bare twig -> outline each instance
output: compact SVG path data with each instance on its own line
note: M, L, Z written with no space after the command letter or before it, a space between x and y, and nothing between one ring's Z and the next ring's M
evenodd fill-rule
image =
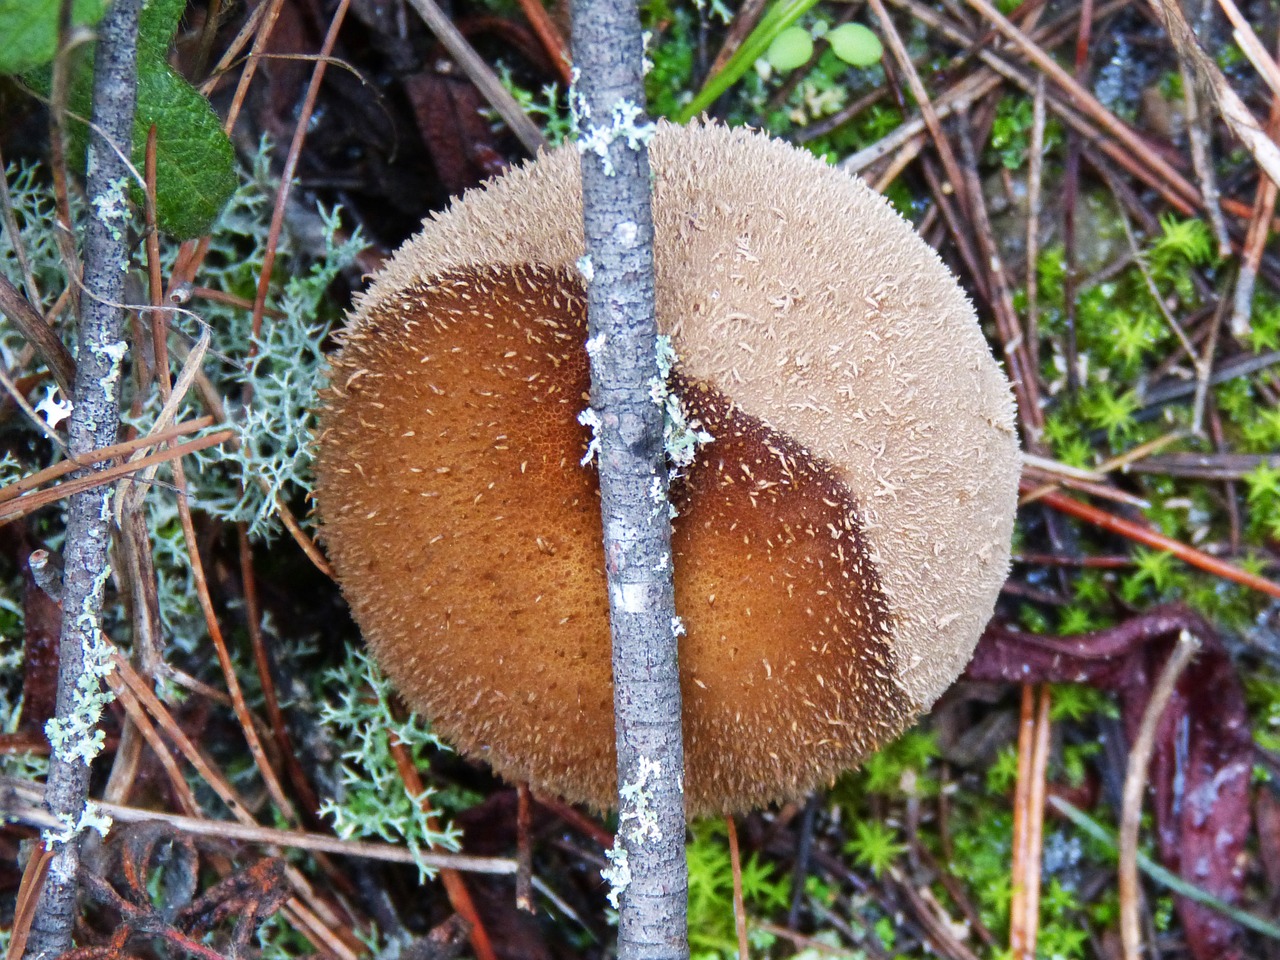
M668 476L663 447L663 410L652 398L650 384L663 382L658 362L650 176L647 143L653 127L645 122L641 30L634 0L577 0L574 6L573 50L580 71L577 110L580 119L585 247L591 275L587 288L591 375L591 406L597 441L605 565L610 607L620 826L611 855L613 891L620 896L618 953L621 960L642 957L687 957L687 889L680 690L677 657L679 621L676 617L671 566L671 526L668 510L653 507L666 502Z
M1124 785L1119 838L1119 892L1121 937L1125 960L1140 960L1140 940L1137 867L1138 841L1142 797L1147 783L1147 768L1154 749L1157 726L1174 691L1179 676L1200 647L1200 641L1184 628L1153 689L1130 753Z
M494 949L465 882L458 872L446 867L441 870L440 878L449 900L455 911L470 923L469 940L478 960L496 960ZM430 830L436 830L434 818L429 810L427 793L410 751L398 738L391 734L388 738L390 751L406 789L411 795L420 798L419 803L427 815L427 825Z
M116 0L99 25L94 68L93 119L89 139L86 191L91 210L85 237L84 299L68 445L73 458L116 442L119 425L119 377L126 346L120 336L125 312L116 305L124 299L124 279L128 261L128 169L135 104L137 24L143 0ZM69 506L66 531L64 596L56 718L48 730L53 743L45 805L60 827L45 838L52 841L53 859L27 947L27 957L46 960L69 950L75 918L80 835L86 818L90 759L101 748L92 735L102 706L101 677L110 670L100 623L109 566L111 488L99 486L74 495Z
M319 57L315 62L278 186L261 269L256 290L252 318L252 333L254 342L250 349L250 357L257 353L256 341L260 334L266 299L272 277L274 264L294 175L327 65L351 0L339 0L322 45ZM245 383L246 405L251 398L251 384Z
M1027 190L1026 277L1025 286L1027 303L1025 333L1029 363L1032 370L1038 372L1040 368L1039 337L1038 267L1042 199L1043 159L1046 119L1044 77L1037 78L1033 102L1033 121L1029 155L1028 185Z

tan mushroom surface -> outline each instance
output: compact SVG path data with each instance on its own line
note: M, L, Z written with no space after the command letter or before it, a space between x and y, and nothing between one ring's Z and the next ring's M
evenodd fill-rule
M685 792L689 814L740 810L801 795L855 764L926 710L965 666L1006 575L1020 465L1009 385L991 355L968 300L933 250L870 188L785 143L746 130L661 124L653 143L657 316L677 351L675 388L687 413L714 437L673 487L676 605L688 628L680 647L686 761ZM609 643L596 468L580 465L590 435L576 418L589 403L580 186L578 153L561 147L463 197L400 250L360 300L343 335L321 413L316 494L324 540L356 619L376 656L407 701L457 747L507 776L603 809L616 803Z

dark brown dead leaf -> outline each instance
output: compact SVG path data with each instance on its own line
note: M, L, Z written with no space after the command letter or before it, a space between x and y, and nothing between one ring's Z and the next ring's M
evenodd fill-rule
M1126 732L1132 740L1146 707L1151 686L1180 631L1189 630L1203 643L1201 653L1184 673L1158 727L1155 750L1148 776L1154 792L1154 813L1161 861L1185 880L1230 903L1238 902L1244 889L1244 850L1252 825L1248 793L1254 751L1242 688L1234 665L1216 632L1197 614L1182 605L1162 606L1113 628L1079 636L1054 638L1022 633L997 624L989 626L965 675L985 681L1084 683L1119 694ZM1176 901L1189 948L1196 960L1244 960L1243 929L1222 914L1183 898Z

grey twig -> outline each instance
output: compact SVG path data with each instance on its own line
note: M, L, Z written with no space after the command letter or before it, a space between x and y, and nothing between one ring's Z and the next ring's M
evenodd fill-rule
M54 957L70 949L75 916L80 837L85 827L100 822L87 802L90 762L101 746L101 734L93 730L105 700L100 680L111 667L100 624L103 596L110 571L108 563L112 487L106 485L74 495L69 503L64 555L63 608L56 718L47 727L53 749L45 796L46 808L61 828L44 833L54 853L43 895L33 923L26 956L38 960ZM126 346L121 337L125 271L128 265L128 193L131 180L128 163L135 106L137 26L142 0L115 0L99 27L94 71L93 122L90 134L86 189L90 212L85 235L84 293L69 440L72 459L116 442L118 433L120 372Z
M588 308L592 378L590 421L596 432L612 642L620 821L609 874L619 914L618 957L687 958L687 873L684 848L683 765L677 634L683 630L675 614L662 407L653 399L662 393L654 299L653 234L647 142L654 128L644 115L641 29L634 0L576 0L573 21L573 51L579 75L571 95L581 149L586 257L581 265L588 280Z

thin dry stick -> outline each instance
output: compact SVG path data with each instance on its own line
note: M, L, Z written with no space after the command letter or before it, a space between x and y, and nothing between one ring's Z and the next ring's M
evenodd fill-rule
M75 461L67 460L29 475L0 488L0 502L14 499L49 482L88 465L124 457L137 451L197 432L213 424L213 417L207 416L184 422L161 432L150 434L81 455Z
M532 874L531 801L530 789L527 781L520 781L517 785L517 845L516 904L518 909L531 914L536 912L533 899Z
M313 69L279 182L268 233L262 266L256 290L252 318L253 344L250 349L250 359L257 353L256 342L261 333L261 326L289 195L303 144L325 72L351 0L339 0ZM245 403L251 400L251 384L245 383Z
M217 445L229 439L234 435L232 431L222 431L155 453L136 461L119 464L94 473L65 482L51 489L31 493L0 505L0 524L7 523L29 514L53 502L102 486L119 477L129 475L161 462L173 462L176 466L181 456Z
M262 626L262 611L258 596L257 582L253 561L253 555L246 524L240 521L236 526L245 617L270 729L281 761L303 809L314 820L321 805L302 767L288 730L272 673Z
M478 960L496 960L496 954L468 889L462 877L455 871L445 868L441 870L440 878L451 905L470 925L469 940ZM390 751L406 789L412 796L424 798L419 802L425 812L429 812L423 782L408 748L395 736L391 734L388 738ZM427 823L428 829L435 829L434 817L428 816Z
M1226 79L1216 62L1205 53L1177 3L1172 0L1149 0L1162 21L1179 54L1191 65L1205 90L1214 101L1220 115L1271 180L1280 185L1280 146L1270 139ZM988 0L969 0L974 4Z
M1026 846L1027 858L1024 876L1026 887L1024 902L1024 930L1031 960L1037 955L1045 803L1047 766L1050 748L1051 723L1050 718L1051 694L1048 684L1042 684L1039 691L1033 742L1032 762L1026 824L1027 837Z
M1200 108L1192 67L1179 55L1179 67L1183 85L1183 110L1194 170L1199 180L1204 203L1218 247L1219 256L1225 258L1231 256L1232 246L1221 204L1212 154L1212 131L1209 120Z
M1233 0L1218 0L1233 29L1233 37L1243 52L1270 88L1274 96L1280 97L1280 67L1275 59L1269 56L1249 22L1242 14Z
M178 488L177 506L197 595L232 702L233 709L255 763L272 798L282 815L292 820L297 816L288 797L267 758L248 707L216 615L199 553L198 543L189 505L185 472L179 460L174 460L173 467L175 484Z
M567 42L545 8L541 0L518 0L522 11L547 53L563 83L567 86L572 82L570 51Z
M1269 227L1276 204L1278 191L1277 184L1265 177L1260 177L1241 254L1239 269L1235 286L1230 331L1238 339L1243 339L1250 332L1253 296L1257 276L1268 237ZM1280 143L1280 94L1272 98L1267 128L1268 136ZM1277 40L1277 51L1280 56L1280 39Z
M1041 496L1045 502L1056 509L1095 525L1100 529L1115 533L1147 546L1167 551L1186 563L1212 574L1280 599L1280 584L1227 563L1169 537L1058 492L1047 492Z
M272 4L259 4L254 7L236 35L210 73L209 77L200 86L201 93L207 97L211 94L223 75L238 58L245 45L257 32L262 18L267 11L272 8ZM277 11L280 4L274 4Z
M1139 891L1137 869L1138 840L1143 792L1146 785L1147 772L1160 719L1174 692L1178 678L1200 647L1200 641L1184 628L1153 689L1130 753L1124 785L1119 838L1119 868L1118 877L1122 946L1125 960L1140 960Z
M283 5L283 0L269 0L258 24L253 28L256 32L252 48L238 82L223 128L228 135L232 132L250 85L262 58L262 50L266 45ZM242 44L245 31L251 27L247 24L236 41ZM225 69L223 64L219 63L217 70Z
M1083 87L1037 44L999 12L989 0L965 0L992 24L1068 96L1071 103L1083 111L1122 145L1135 154L1189 203L1197 206L1200 201L1198 191L1161 157L1149 148L1131 128L1099 103L1093 95Z
M1013 805L1012 852L1011 875L1012 891L1009 915L1009 948L1013 960L1027 960L1034 957L1029 947L1025 925L1027 886L1026 876L1029 851L1027 824L1034 742L1034 687L1030 684L1022 684L1017 749L1018 766Z
M529 152L534 155L547 144L542 132L527 116L490 67L478 54L449 18L433 0L408 0L428 27L438 38L481 94L501 117Z
M75 362L61 340L34 306L7 278L0 276L0 312L10 320L49 368L64 397L71 397L75 375ZM14 248L21 249L21 241L15 237L12 244Z
M133 691L116 671L107 678L113 693L125 709L131 722L143 738L163 767L171 787L184 814L194 817L200 813L199 806L174 757L164 742Z
M738 946L739 960L749 960L749 948L744 898L740 850L735 820L732 815L727 815L725 820L731 864L733 899L733 907Z
M43 887L52 855L43 842L39 840L32 850L22 876L16 899L13 919L10 931L10 940L6 960L21 960L24 954L40 891Z
M724 67L756 25L768 4L768 0L743 0L726 35L722 45L708 72L708 77L715 77Z
M1031 370L1040 371L1039 340L1038 267L1043 167L1043 159L1046 117L1044 76L1037 79L1033 103L1033 119L1029 158L1027 206L1026 263L1026 283L1027 313L1025 331L1028 358Z
M492 875L512 875L516 869L516 862L508 858L475 856L463 854L418 852L391 844L363 841L350 841L323 834L275 829L104 803L101 808L119 822L132 823L159 821L182 833L295 849L307 850L401 863L419 864L432 869L446 869ZM43 793L39 784L15 778L0 777L0 799L5 801L6 814L31 825L42 827L51 819L38 806ZM11 798L27 801L22 805L9 807Z
M884 5L883 0L869 0L869 4L879 21L890 49L901 70L916 101L948 178L962 209L971 209L975 201L967 196L969 187L962 173L949 140L942 129L940 119L899 34Z
M119 678L153 718L189 764L223 802L234 817L247 824L256 825L245 804L229 781L209 762L202 752L186 734L166 706L156 695L149 684L140 676L129 661L117 651L114 661Z
M956 114L964 164L963 173L970 202L969 211L986 272L991 305L1002 344L1002 350L1010 369L1018 402L1018 415L1025 432L1024 443L1033 452L1042 451L1043 415L1039 387L1038 372L1031 366L1026 347L1026 339L1017 316L1012 294L998 245L995 239L978 175L977 157L969 125L967 110L962 107Z
M1218 302L1210 321L1209 335L1206 340L1202 354L1196 359L1197 380L1193 403L1192 433L1202 437L1205 411L1208 401L1208 389L1212 377L1217 347L1222 326L1231 302L1224 298Z

